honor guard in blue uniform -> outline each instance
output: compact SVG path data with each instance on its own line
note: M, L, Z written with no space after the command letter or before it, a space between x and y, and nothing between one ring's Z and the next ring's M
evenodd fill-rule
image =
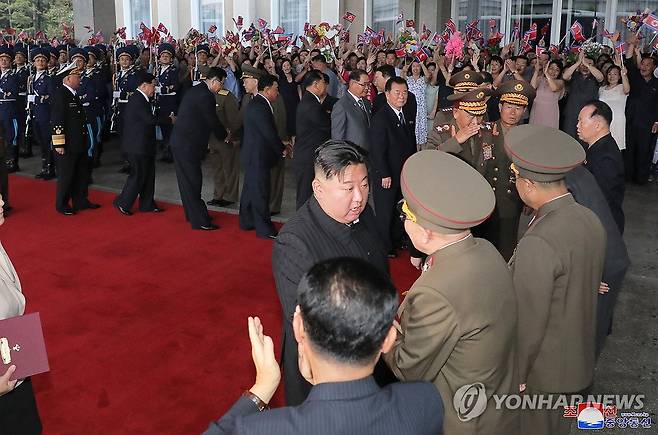
M13 156L14 160L16 164L14 169L18 170L18 157L32 157L31 149L27 152L26 146L27 144L25 139L27 111L27 84L30 73L30 69L27 64L28 54L28 47L22 43L18 42L14 47L15 55L14 59L15 67L14 74L16 78L18 86L18 91L16 107L17 120L18 124L17 146L15 150L17 154Z
M121 118L122 110L127 103L129 98L135 91L137 87L137 79L135 75L137 70L134 65L135 53L131 46L117 48L116 54L120 68L115 74L114 80L114 96L115 112L113 113L116 130L121 136Z
M53 79L53 85L57 85L58 81L55 77L59 69L58 58L58 49L48 44L44 44L41 49L44 49L44 52L47 52L49 56L48 61L48 73Z
M83 106L86 120L87 137L88 141L86 151L89 158L93 155L93 151L96 144L96 133L94 127L96 124L94 109L94 105L96 100L96 85L90 77L86 75L86 67L88 59L87 53L83 49L75 47L69 51L70 62L75 64L76 69L80 71L80 84L77 90L77 94Z
M2 124L6 152L5 154L7 169L10 172L17 170L17 162L14 158L17 154L18 121L16 117L16 108L18 92L18 82L11 67L14 56L13 50L9 47L3 46L0 49L0 121Z
M156 73L156 78L158 85L156 88L156 108L160 116L177 115L179 100L179 94L178 69L173 63L175 52L174 47L168 43L159 44L158 51L158 67ZM161 161L170 163L173 162L169 145L169 141L173 126L169 124L159 126L162 132L163 142L163 154Z
M99 61L101 54L100 50L94 46L87 46L84 49L88 57L86 68L83 74L83 84L85 76L94 84L95 90L95 98L91 105L91 109L86 109L88 117L93 116L92 127L94 131L95 145L92 156L93 162L98 162L102 151L103 139L104 116L108 93L107 83L100 66Z
M47 71L48 63L51 51L46 48L40 48L31 51L31 59L35 69L35 73L30 76L28 88L30 92L28 98L32 113L32 123L31 127L38 142L41 148L41 155L42 165L41 172L34 177L38 179L49 180L55 178L55 168L52 149L50 120L51 118L51 104L55 89L53 84L54 80Z

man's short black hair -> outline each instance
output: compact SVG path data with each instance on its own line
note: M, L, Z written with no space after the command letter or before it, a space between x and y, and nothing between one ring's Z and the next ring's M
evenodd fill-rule
M142 48L141 52L139 53L149 52L150 50L150 48Z
M389 92L392 88L393 83L403 85L408 89L408 85L406 80L401 77L391 77L386 83L385 88L385 92Z
M318 146L314 153L314 166L315 170L321 172L327 180L335 176L342 176L346 168L351 165L363 164L368 165L367 158L367 151L360 146L350 141L342 140L329 140Z
M392 325L398 303L398 297L396 289L387 277L372 265L364 260L356 258L334 258L316 264L308 271L299 284L297 294L304 327L314 349L336 361L347 364L366 365L373 362L379 354L383 343Z
M644 53L641 55L641 59L649 59L653 62L654 66L658 66L658 59L654 56L648 53Z
M274 76L270 74L263 74L258 80L258 90L261 91L268 87L271 87L275 82L278 83L278 77Z
M608 104L600 100L592 100L587 102L583 107L593 106L594 110L591 115L591 117L600 116L607 122L608 126L611 124L613 116L612 110Z
M145 71L139 71L136 75L137 81L137 85L138 87L142 85L144 83L151 83L155 80L155 76L152 74Z
M527 56L523 55L519 55L514 58L515 61L519 59L524 59L528 65L529 63L529 58Z
M355 69L350 72L349 77L349 81L354 81L359 82L362 76L368 76L367 72L361 69Z
M380 72L383 77L385 78L396 77L396 75L395 68L390 65L387 64L379 66L376 70L376 72Z
M322 54L318 54L314 56L311 59L312 62L319 62L326 63L326 59Z
M226 78L227 77L226 70L225 72L222 68L216 67L209 67L205 75L206 79L210 80L211 79L215 78L220 81Z
M389 55L395 55L393 56L397 57L397 55L395 51L395 50L390 49L385 51L387 57Z
M324 76L322 72L318 70L314 69L312 69L312 70L305 74L304 79L302 85L302 89L306 89L318 81L324 81Z

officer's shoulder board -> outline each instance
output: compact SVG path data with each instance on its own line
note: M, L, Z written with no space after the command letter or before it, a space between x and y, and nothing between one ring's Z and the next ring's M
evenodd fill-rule
M435 125L435 130L440 133L444 132L445 131L449 131L451 127L451 124L441 124L436 126Z
M229 91L224 89L221 89L218 93L218 95L225 96L227 96L229 93Z
M52 140L53 146L61 146L65 144L65 137L63 127L62 125L54 125L52 131Z

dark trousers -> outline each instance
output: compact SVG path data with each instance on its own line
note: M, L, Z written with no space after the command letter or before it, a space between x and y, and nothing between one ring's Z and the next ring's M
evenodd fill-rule
M201 199L201 194L203 178L200 160L189 157L185 152L172 148L177 179L186 219L191 224L192 228L197 229L202 226L208 226L211 222L205 202Z
M270 184L270 169L266 167L259 167L249 166L243 169L245 173L240 203L239 217L240 227L247 230L255 228L257 235L262 236L268 236L275 232L274 227L271 221L271 216L269 206Z
M5 140L6 158L9 160L17 160L18 156L17 146L18 128L18 123L13 109L4 107L0 105L0 122L2 123L4 142ZM14 104L12 103L1 103L2 105L7 104Z
M520 212L516 217L500 217L497 210L497 208L487 220L473 229L474 236L483 238L487 240L496 247L503 258L507 261L511 258L516 247L517 241Z
M629 123L630 129L628 129L626 148L624 155L625 161L625 170L627 179L633 181L638 184L643 184L647 183L650 172L650 168L655 144L656 138L651 132L652 124L646 124L635 122Z
M603 349L606 340L611 330L613 317L614 308L625 277L625 272L613 277L607 277L607 283L610 288L609 292L605 294L599 294L597 298L597 319L596 342L596 357L598 358Z
M299 159L295 158L293 161L294 166L293 166L296 179L296 209L298 209L313 195L312 182L314 178L314 168L312 159Z
M0 158L0 194L2 195L2 199L5 204L5 210L9 206L9 202L8 179L8 172L5 159L4 152Z
M115 200L115 204L126 210L130 210L139 195L139 207L140 211L151 211L156 207L154 199L155 181L155 157L143 155L127 154L130 165L130 172L122 190Z
M89 161L86 152L75 152L66 151L64 155L57 155L57 170L58 174L57 181L56 208L59 212L69 209L69 200L72 200L73 209L80 209L85 207L88 203L86 192L88 181L88 169Z
M298 359L298 345L294 335L292 324L289 320L284 320L283 331L283 341L281 357L281 364L283 369L285 400L286 406L298 406L306 399L311 389L312 385L304 379L299 370Z
M33 121L34 132L41 148L42 168L53 167L54 162L53 153L51 146L51 141L50 118L43 119L35 117Z
M379 232L383 239L386 250L391 251L397 245L401 243L403 235L403 231L401 227L401 222L395 211L397 202L402 197L400 188L393 185L388 189L381 188L381 177L374 178L373 198L375 207L376 220Z
M17 126L16 151L15 159L18 160L19 150L25 147L25 134L27 111L26 112L27 100L27 96L17 96L16 109Z
M28 378L12 391L0 397L0 432L9 435L36 435L42 433L42 427L32 386L31 380Z

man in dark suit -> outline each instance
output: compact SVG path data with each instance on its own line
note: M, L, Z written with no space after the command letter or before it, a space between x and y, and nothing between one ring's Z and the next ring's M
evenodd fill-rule
M368 150L369 145L368 130L371 120L371 106L369 101L365 98L370 84L367 72L359 69L354 69L349 76L349 82L347 91L343 97L334 105L331 114L331 138L335 140L344 140L352 142Z
M282 155L286 156L286 150L277 133L272 107L272 102L278 97L278 82L277 77L267 74L258 77L258 94L253 97L245 110L244 124L244 133L241 154L241 164L245 173L241 197L239 217L241 230L256 230L257 238L276 238L276 231L272 223L269 206L270 184L270 169L276 165Z
M88 170L89 162L87 155L90 140L86 126L86 117L83 105L76 92L80 85L82 71L76 68L75 64L71 63L60 70L58 74L63 77L62 81L63 85L57 90L52 107L51 122L53 147L57 157L57 181L56 210L60 213L66 215L73 215L75 211L86 209L98 209L100 205L89 202L87 195ZM72 208L68 203L72 199Z
M327 86L322 73L317 70L311 70L305 75L303 85L305 91L301 101L297 107L296 118L297 133L293 156L293 167L297 180L296 203L297 210L313 195L312 184L314 176L314 165L313 161L315 149L331 137L331 122L330 113L322 106L327 93Z
M210 230L215 230L219 227L212 223L205 203L201 198L201 192L203 180L201 166L203 156L207 149L210 134L214 133L218 140L223 140L226 136L226 130L216 115L214 95L221 89L221 81L220 74L216 68L209 68L205 79L200 83L187 91L180 106L170 141L170 145L174 159L178 183L186 219L191 225L193 229Z
M370 156L373 167L372 183L373 187L373 196L379 230L384 240L389 257L395 257L395 246L401 244L404 232L400 221L394 212L396 203L402 198L400 183L400 176L403 164L416 150L414 128L409 126L402 110L407 100L408 88L406 81L399 77L393 77L388 80L385 86L385 92L387 104L379 110L373 119L370 131L371 143Z
M385 107L387 103L385 92L385 87L387 82L390 78L397 77L395 68L390 65L386 64L377 68L373 82L378 92L372 104L372 116L374 117L381 107ZM415 132L415 123L417 112L417 103L415 95L409 91L407 100L402 110L411 130Z
M443 405L437 390L427 382L396 383L383 388L379 387L371 375L381 354L388 351L395 341L396 331L392 325L398 298L394 285L379 271L366 261L352 258L334 258L314 265L304 276L297 291L297 303L292 322L300 353L299 367L305 378L314 385L307 400L300 406L263 412L278 386L281 374L275 357L271 338L265 335L259 318L248 318L248 324L253 358L257 373L256 382L219 421L211 423L205 435L216 435L232 433L277 435L314 434L359 434L363 435L442 434Z
M577 129L579 138L587 144L585 167L593 174L607 201L620 233L623 235L625 218L622 206L625 192L625 170L623 157L615 140L610 133L610 124L612 120L612 110L606 103L599 100L595 100L586 104L581 110L578 117Z
M299 373L297 344L294 338L292 320L296 303L296 291L302 277L316 262L337 257L351 257L364 259L384 273L388 273L386 253L378 231L373 210L368 204L369 184L365 150L352 143L330 140L315 149L314 160L315 177L312 184L314 194L281 229L273 248L272 265L283 316L282 321L283 328L281 357L284 374L285 398L288 406L300 405L308 396L311 386ZM384 372L375 374L376 379L381 385L389 380Z
M600 355L607 336L611 330L614 307L623 283L626 271L630 265L630 261L625 243L613 217L607 202L593 175L583 166L578 166L567 173L565 179L567 188L577 202L594 212L602 223L606 233L606 245L602 281L599 290L597 309L596 344L596 357Z
M126 155L130 165L130 172L121 192L114 201L115 207L124 215L132 215L131 209L138 195L140 199L140 212L160 212L164 210L157 206L154 200L156 143L155 128L158 124L171 124L174 119L173 115L155 117L150 100L155 92L155 78L152 74L141 71L137 74L139 84L136 92L130 97L125 109L125 116L124 121L125 129L122 139L122 152Z

